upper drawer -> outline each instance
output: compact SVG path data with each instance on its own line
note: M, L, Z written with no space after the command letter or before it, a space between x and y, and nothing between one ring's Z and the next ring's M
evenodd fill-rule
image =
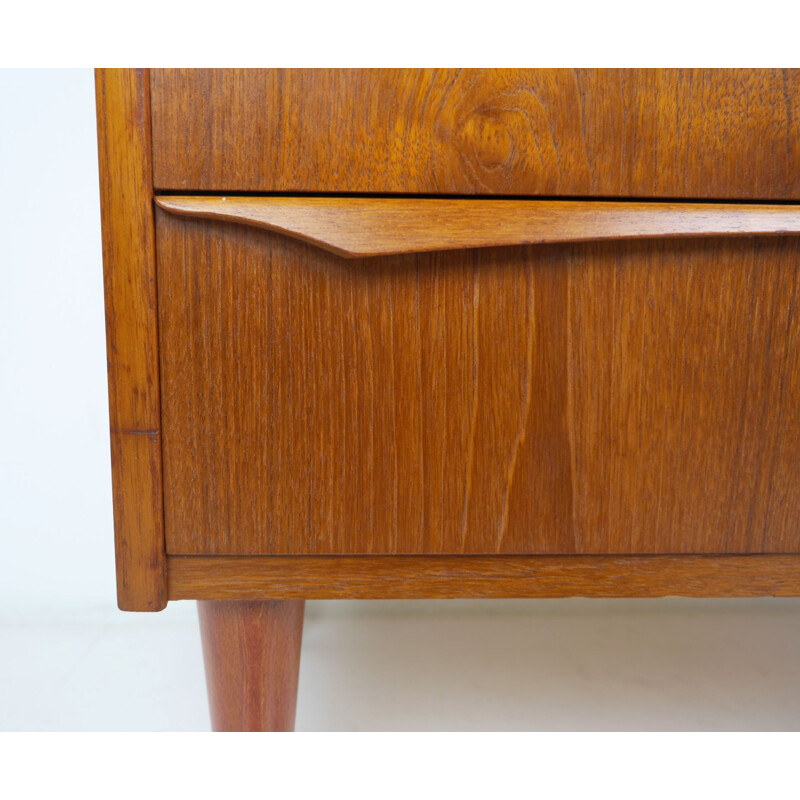
M154 70L151 75L154 184L160 190L340 192L800 200L800 70L334 70Z

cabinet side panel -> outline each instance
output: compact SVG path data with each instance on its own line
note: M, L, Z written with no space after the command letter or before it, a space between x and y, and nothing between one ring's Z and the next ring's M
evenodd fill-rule
M149 80L145 70L97 70L96 81L107 344L118 603L122 610L155 611L166 606L166 583L161 460L157 314L150 135Z

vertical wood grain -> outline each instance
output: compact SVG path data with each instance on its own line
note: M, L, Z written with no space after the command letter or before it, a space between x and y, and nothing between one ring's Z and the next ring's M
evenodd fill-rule
M166 604L166 585L161 456L156 281L151 162L149 77L145 70L96 70L96 82L106 320L118 603L123 610L162 610Z
M304 609L303 600L241 601L199 601L198 606L212 725L215 731L255 732L260 731L290 731L294 729Z
M176 218L158 210L168 552L175 554L538 554L775 553L800 551L800 325L797 308L800 242L796 237L652 241L500 248L349 261L284 236L228 223Z
M642 243L622 247L587 245L573 254L579 265L571 300L574 401L573 431L576 484L576 536L586 552L695 552L699 541L707 552L797 552L800 542L800 410L797 375L800 368L800 322L797 315L800 247L796 239L753 239L737 242L731 239ZM626 550L612 549L611 543L625 546Z

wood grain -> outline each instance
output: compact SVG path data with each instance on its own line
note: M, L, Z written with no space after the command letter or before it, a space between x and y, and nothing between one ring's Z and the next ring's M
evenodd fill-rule
M153 221L148 74L141 70L97 70L96 82L106 321L118 603L123 610L160 610L166 606L166 589L161 458L155 249Z
M365 599L560 597L653 597L672 596L703 597L800 596L800 555L678 556L567 556L168 556L169 596L171 600L204 598L220 600L238 600L250 598Z
M246 224L291 236L346 258L354 258L485 247L584 241L735 235L800 234L800 206L785 205L710 204L573 201L455 200L451 199L357 198L160 196L155 203L169 213L198 218L219 219Z
M403 193L599 197L758 199L800 200L800 70L710 69L672 70L523 69L453 70L404 69L178 70L153 70L152 88L155 187L162 190Z
M157 211L168 552L175 554L464 554L779 553L800 551L800 317L797 313L800 243L795 237L676 240L502 248L346 261L302 242L255 228L173 216Z
M304 609L303 601L288 601L222 602L202 602L198 604L207 682L213 729L217 731L255 732L260 731L290 731L294 729Z

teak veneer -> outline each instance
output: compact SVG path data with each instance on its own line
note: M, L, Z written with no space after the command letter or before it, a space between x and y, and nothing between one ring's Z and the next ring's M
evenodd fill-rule
M800 435L800 280L800 236L681 239L488 248L347 260L286 236L226 222L182 218L157 210L165 528L167 552L173 555L383 555L799 553L800 481L796 480Z
M800 596L800 116L799 70L98 70L97 93L118 598L123 610L157 610L176 599L199 599L209 691L215 729L289 729L293 725L303 606L307 598Z
M155 188L165 192L334 192L691 199L800 200L800 116L797 112L800 69L425 69L369 70L363 69L153 70L151 77Z

